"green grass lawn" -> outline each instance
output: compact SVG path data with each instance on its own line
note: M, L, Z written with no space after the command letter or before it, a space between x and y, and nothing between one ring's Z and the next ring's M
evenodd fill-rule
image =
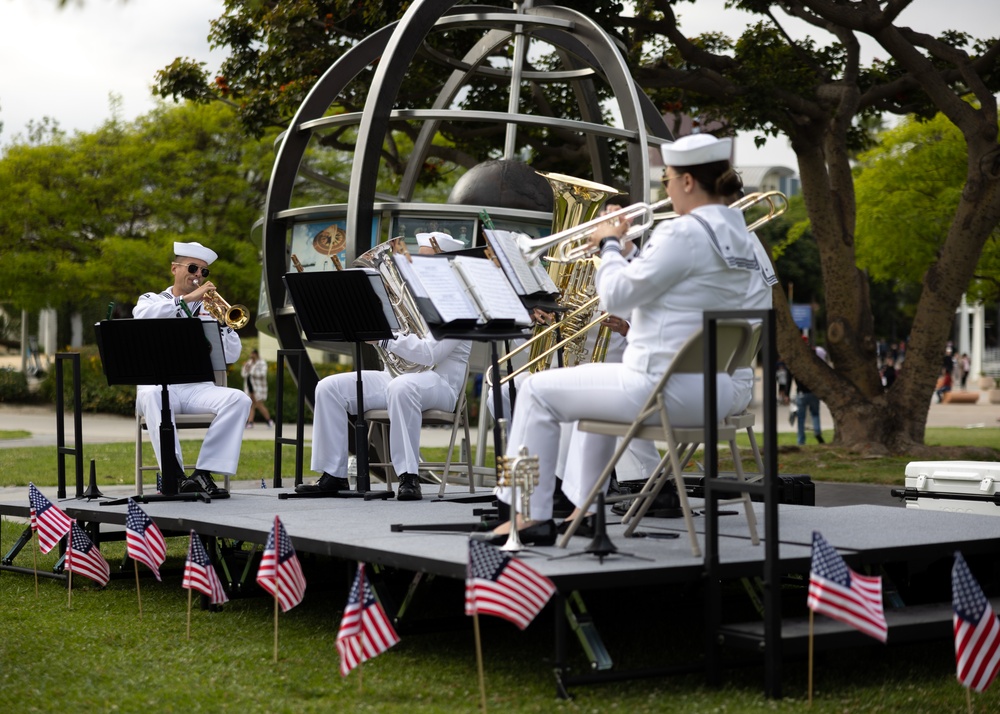
M794 433L780 433L778 438L779 458L779 473L810 475L814 481L859 482L902 486L906 463L915 460L930 460L923 457L916 459L903 456L875 457L853 453L830 445L820 446L811 443L804 447L796 446ZM0 449L0 486L26 486L30 480L40 487L56 485L57 454L55 447L16 447ZM1000 431L992 429L931 428L926 433L926 445L942 449L940 460L968 459L982 460L981 453L972 449L991 449L995 459L999 457ZM99 485L128 484L134 482L134 445L129 442L107 444L88 444L83 449L85 479L89 478L90 460L94 461ZM269 484L273 474L274 446L272 442L247 440L243 442L238 479L267 479ZM283 450L283 474L290 478L294 475L294 450L285 446ZM744 464L749 468L753 467L747 439L744 434L739 440ZM444 461L444 448L422 450L427 459ZM308 480L314 477L309 470L310 449L307 444L304 456L304 477ZM197 441L183 441L185 453L196 453L201 443ZM71 482L75 471L70 457L66 468ZM485 463L493 465L493 451L488 449ZM724 457L720 466L724 469L728 466ZM832 439L832 432L826 432L827 439ZM720 450L721 457L728 454Z
M172 538L162 583L145 574L140 580L143 616L140 621L132 563L103 590L76 577L71 610L65 582L41 578L37 596L31 575L0 574L0 624L4 634L0 651L0 694L26 711L215 712L473 712L479 708L472 620L463 615L462 583L437 578L420 589L409 620L398 627L402 642L342 680L334 641L351 577L346 563L303 555L309 585L304 603L279 616L279 662L273 663L273 605L259 590L225 605L219 613L200 610L195 597L190 640L186 638L187 591L179 585L187 538ZM574 687L572 702L557 699L552 673L552 608L548 608L524 633L497 618L481 618L488 709L497 712L802 712L806 707L807 668L802 660L784 663L784 698L774 702L763 697L763 671L758 665L725 670L722 689L709 688L700 673ZM954 680L954 656L950 640L919 645L873 646L825 653L816 660L813 711L822 713L865 712L965 712L964 690ZM698 592L669 587L661 591L615 591L586 596L588 605L617 666L624 669L698 662L702 655ZM973 698L978 712L997 711L1000 703L996 688ZM119 572L124 545L117 541L102 546L114 572ZM389 589L400 595L408 583L408 574L385 572ZM6 548L23 528L21 523L3 522L2 539ZM570 640L570 661L579 673L587 668L579 647ZM15 564L31 567L31 547L25 547ZM39 569L50 572L55 557L38 555ZM805 598L801 587L784 596Z
M41 578L37 597L32 576L0 572L0 699L27 711L214 712L472 712L480 709L471 618L463 616L463 582L426 577L400 630L402 642L344 680L339 675L335 636L351 579L350 563L302 554L309 585L304 603L279 617L279 662L273 663L273 603L250 582L245 595L214 612L193 610L191 640L185 637L187 594L179 582L187 538L169 538L169 558L162 581L141 577L142 621L139 617L132 563L121 573L124 545L118 540L101 546L118 577L102 590L77 577L70 610L65 582ZM763 671L758 662L725 670L722 688L709 688L700 672L573 688L571 702L555 698L552 639L553 608L549 607L524 633L497 618L482 618L488 709L497 712L798 712L806 709L807 666L803 658L784 663L782 700L772 701L763 697ZM877 645L822 653L816 660L813 711L824 714L851 712L966 712L965 690L955 681L953 643L944 640L931 643ZM701 590L694 586L588 592L586 602L618 670L702 661L703 646ZM779 440L781 472L810 474L814 479L902 485L906 458L862 458L831 446L795 447L793 433ZM0 486L55 485L55 447L0 449ZM96 461L99 485L132 483L133 444L87 445L84 458ZM966 446L994 446L996 430L930 429L927 443L950 449ZM273 443L246 441L241 459L239 478L272 478ZM750 607L736 584L726 593L726 613L743 619ZM1000 711L1000 687L972 697L975 712ZM412 574L385 570L388 591L397 599L405 594ZM25 524L5 519L0 532L0 552L7 552ZM801 611L806 597L802 586L788 584L783 599ZM577 673L589 665L571 634L569 660ZM32 568L32 548L27 546L13 564ZM39 570L51 572L55 555L38 555ZM292 474L292 450L286 449L285 474ZM426 457L439 458L442 450L426 450Z

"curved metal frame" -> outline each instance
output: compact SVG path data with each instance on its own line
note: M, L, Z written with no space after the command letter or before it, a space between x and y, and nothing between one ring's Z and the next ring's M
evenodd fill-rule
M636 86L613 39L590 18L574 10L559 6L527 7L507 11L489 6L455 6L457 0L422 0L412 4L402 18L368 36L330 66L307 95L280 141L266 198L262 230L263 264L263 307L269 314L276 338L285 350L304 347L293 309L287 305L283 278L289 263L288 231L303 218L346 217L348 262L370 248L371 228L375 214L428 206L411 202L421 167L441 121L492 121L508 125L508 143L517 126L541 122L584 134L590 151L595 181L607 183L611 180L606 140L613 138L627 142L631 195L648 201L649 147L673 139L655 107ZM514 94L521 80L573 83L582 120L573 120L505 112L458 112L447 109L469 77L477 72L510 78ZM424 44L429 32L453 26L486 28L487 32L460 60L450 59L445 63L454 70L430 109L393 110L393 106L410 64L419 51L443 61ZM358 134L350 178L346 183L303 166L303 160L313 134L328 127L356 123ZM376 191L381 149L392 120L419 119L424 121L403 176L397 198ZM510 70L485 67L481 65L497 46L529 36L553 45L568 69L547 74L524 72L516 57ZM291 208L293 189L299 175L339 188L350 187L348 203ZM323 116L347 85L367 68L378 62L362 112L332 117ZM617 101L624 129L604 125L592 78L600 73ZM302 375L300 387L310 404L318 377L311 363L301 370L292 370ZM490 207L491 215L548 222L548 215ZM468 214L470 207L441 206L436 211Z

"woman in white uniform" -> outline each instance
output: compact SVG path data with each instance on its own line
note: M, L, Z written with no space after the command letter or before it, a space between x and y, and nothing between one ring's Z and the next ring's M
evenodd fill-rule
M728 208L724 198L740 191L742 183L730 164L731 140L698 133L663 147L665 187L679 218L659 223L638 258L628 263L621 254L621 238L629 226L612 224L595 232L590 241L601 248L602 263L597 274L597 289L609 314L630 316L629 340L621 364L584 364L568 370L553 370L531 375L522 385L508 440L507 455L515 458L522 446L539 459L540 482L530 497L530 517L517 516L519 535L523 543L539 545L554 544L557 529L552 518L552 499L561 424L587 418L631 421L682 344L701 327L704 311L742 309L753 282L762 280L754 246L741 211ZM700 426L703 419L703 378L699 375L676 375L666 384L666 405L674 425ZM582 479L593 482L614 453L615 438L587 433L581 444ZM718 378L718 413L728 413L735 399L732 379L723 372ZM493 531L472 536L502 544L509 533L510 520ZM498 489L498 497L509 505L510 489Z

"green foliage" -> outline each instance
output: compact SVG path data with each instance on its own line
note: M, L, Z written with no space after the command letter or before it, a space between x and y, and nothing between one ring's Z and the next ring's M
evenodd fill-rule
M968 160L966 143L957 127L941 114L928 121L908 118L894 128L881 134L878 146L860 156L855 184L858 201L856 240L858 264L876 281L918 285L929 266L938 259L959 203L964 186ZM978 278L989 278L989 297L996 297L996 286L1000 280L1000 250L995 239L988 242L981 257ZM976 296L983 296L985 284L973 282L968 292Z
M221 293L233 304L257 305L260 280L259 258L248 238L250 227L261 211L271 160L269 143L245 140L232 109L220 105L161 107L131 123L110 120L98 130L68 138L54 130L32 141L10 145L0 156L0 188L8 200L0 217L0 301L18 309L34 310L71 303L76 310L88 305L105 306L109 300L131 305L142 292L162 289L170 282L169 265L174 240L198 241L213 247L221 257L213 267Z
M23 403L34 401L34 397L29 390L27 379L23 372L18 371L11 368L2 368L0 371L0 403Z

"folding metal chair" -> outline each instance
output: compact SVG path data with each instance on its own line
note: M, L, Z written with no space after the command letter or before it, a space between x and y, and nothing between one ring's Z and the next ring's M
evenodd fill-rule
M748 406L743 412L726 417L725 422L728 426L733 426L737 432L746 429L757 470L758 471L747 479L754 482L763 478L764 467L762 458L754 431L755 421L755 416ZM733 371L743 368L748 368L752 369L760 349L760 343L762 328L762 323L758 322L752 328L751 340L742 354L738 355L733 366ZM735 443L731 445L731 449L736 449Z
M136 419L135 446L135 473L136 495L143 495L143 471L157 471L161 468L157 465L146 466L143 462L143 433L148 431L145 417L137 414ZM173 415L175 429L207 429L215 419L215 413L181 413ZM227 371L215 371L215 385L227 387ZM230 477L227 473L224 477L224 486L228 491L230 483ZM194 467L191 465L181 465L182 469L186 470Z
M707 429L703 427L673 427L667 413L663 392L670 377L676 374L703 374L704 337L700 329L682 346L666 371L653 388L633 422L621 422L587 419L578 421L578 428L582 431L622 438L614 454L581 507L581 512L586 513L603 491L607 481L632 439L645 439L666 442L667 450L657 467L640 492L631 496L635 500L621 522L628 524L625 535L631 535L669 478L673 476L694 557L699 557L701 553L681 472L699 445L705 442ZM738 355L746 349L752 337L751 325L745 320L719 321L717 328L716 356L720 371L732 372ZM754 511L748 494L743 494L744 507L752 540L755 545L759 542ZM718 427L718 438L735 448L735 427L721 422ZM581 520L577 519L557 545L565 548ZM737 464L737 478L744 479L737 452L734 456Z

